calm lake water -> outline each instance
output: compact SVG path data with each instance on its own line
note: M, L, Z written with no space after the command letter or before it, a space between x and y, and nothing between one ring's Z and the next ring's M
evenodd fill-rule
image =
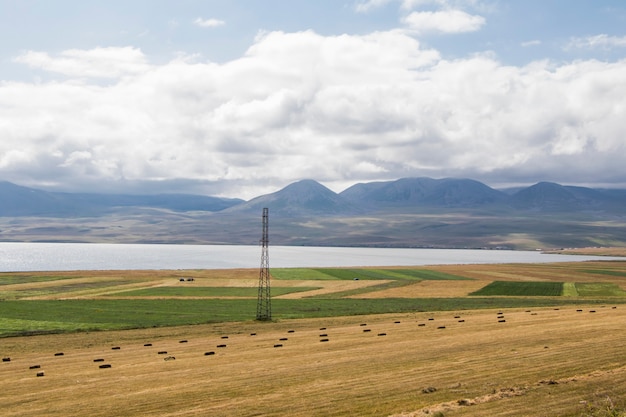
M209 269L254 268L260 267L261 246L208 245L102 244L62 243L24 243L0 242L0 272L32 271L107 270L170 269ZM534 251L440 249L355 248L332 247L269 246L269 263L271 268L292 267L398 266L411 266L445 264L510 263L535 263L596 260L623 260L623 258L544 254Z

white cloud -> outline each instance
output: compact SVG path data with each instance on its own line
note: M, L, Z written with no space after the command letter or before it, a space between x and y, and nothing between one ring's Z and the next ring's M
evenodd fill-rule
M606 34L601 34L592 36L572 38L566 46L566 49L605 49L622 48L626 47L626 36L619 37L617 36L610 36Z
M64 51L57 57L51 56L46 52L28 51L13 59L15 62L22 63L32 67L73 77L117 78L124 75L144 72L148 67L145 56L139 49L131 47L108 47L106 48L96 48L89 50L83 50L73 49Z
M293 33L267 32L260 35L241 58L220 64L182 57L160 65L150 63L140 50L120 48L108 52L117 59L113 63L88 58L102 55L101 49L65 52L55 56L37 53L22 55L20 62L54 72L81 77L115 75L106 86L88 78L79 83L64 78L40 83L0 82L0 178L37 186L37 180L97 191L103 184L174 183L180 192L182 183L193 183L193 190L249 198L306 177L333 184L416 176L461 176L512 182L538 175L545 181L567 175L571 184L580 172L599 181L626 175L624 164L623 116L626 111L626 62L577 61L561 65L542 61L519 67L502 65L489 54L454 60L444 60L436 50L424 49L416 39L402 31L377 32L365 35L323 36L311 31ZM98 70L97 61L109 70Z
M198 18L194 20L194 24L201 27L213 28L225 25L225 21L213 18L205 19L198 17Z
M433 12L428 11L420 12L413 12L403 18L403 22L413 31L420 33L456 33L473 32L479 30L486 22L484 17L476 15L472 15L460 10L445 10Z

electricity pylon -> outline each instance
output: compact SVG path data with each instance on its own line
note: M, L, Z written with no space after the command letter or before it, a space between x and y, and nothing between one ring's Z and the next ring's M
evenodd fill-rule
M268 208L263 208L262 223L262 236L261 243L262 249L258 293L257 312L256 319L260 321L271 321L271 303L270 280L269 263L268 246L269 242L268 235Z

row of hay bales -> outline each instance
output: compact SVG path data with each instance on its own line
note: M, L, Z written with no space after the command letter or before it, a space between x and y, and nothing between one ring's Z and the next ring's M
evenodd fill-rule
M331 341L327 327L320 327L319 342L326 343ZM99 357L92 360L97 364L99 369L108 369L112 368L112 364L107 362L104 358ZM166 350L158 350L156 355L162 355L165 361L175 360L177 358ZM36 377L43 377L45 374L40 364L29 365L29 370L36 370ZM289 337L281 337L273 345L274 348L281 348L289 341ZM373 331L367 323L360 323L359 327L362 328L362 333L369 334ZM506 323L504 312L497 311L497 323ZM430 317L425 321L417 321L419 327L426 327L428 322L436 321L434 317ZM204 356L216 356L216 350L204 351ZM466 320L459 315L455 315L454 318L458 323L465 323ZM3 363L8 363L12 361L11 356L5 356L1 358ZM228 345L225 343L216 344L216 349L225 349ZM388 331L375 333L378 337L388 336ZM56 352L53 357L61 357L66 354L63 352ZM112 346L110 350L118 351L123 348L120 346ZM220 338L224 341L229 339L229 336L223 334ZM436 329L446 329L446 325L437 325ZM533 315L537 315L537 313L526 309L526 313ZM153 343L145 343L143 347L153 347ZM188 339L183 339L178 342L184 344L188 343ZM286 332L291 335L295 333L295 330L291 329ZM257 333L250 333L251 337L257 336ZM576 312L583 312L583 309L577 309ZM597 311L592 309L589 313L594 313ZM400 321L394 321L394 324L400 324ZM614 305L611 309L617 309ZM560 310L556 308L553 310Z

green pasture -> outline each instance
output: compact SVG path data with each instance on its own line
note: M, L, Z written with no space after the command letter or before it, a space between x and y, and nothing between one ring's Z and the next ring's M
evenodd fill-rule
M424 269L367 269L355 268L351 269L345 268L280 268L271 270L272 277L279 280L387 280L409 280L413 281L428 280L467 280L468 278L463 277L432 270Z
M555 297L559 296L572 297L626 297L626 291L622 290L619 286L613 283L595 282L580 283L566 282L524 282L502 281L495 281L478 290L469 295L476 296L544 296Z
M250 321L256 318L256 299L118 299L98 300L13 300L0 302L0 337L35 334L159 327L237 321ZM523 308L572 305L577 303L576 299L530 298L511 297L507 298L472 297L468 298L378 299L272 299L273 320L277 320L390 313L401 313L427 311L455 311L485 309ZM586 304L602 304L607 301L603 299L584 300Z
M140 296L161 297L257 297L258 293L258 287L184 287L155 287L118 292L107 295L114 297L119 296L127 297ZM309 291L318 289L322 287L271 287L272 296L278 296L292 293Z
M478 296L561 296L563 292L563 282L527 282L505 281L495 281L478 290L469 295Z

